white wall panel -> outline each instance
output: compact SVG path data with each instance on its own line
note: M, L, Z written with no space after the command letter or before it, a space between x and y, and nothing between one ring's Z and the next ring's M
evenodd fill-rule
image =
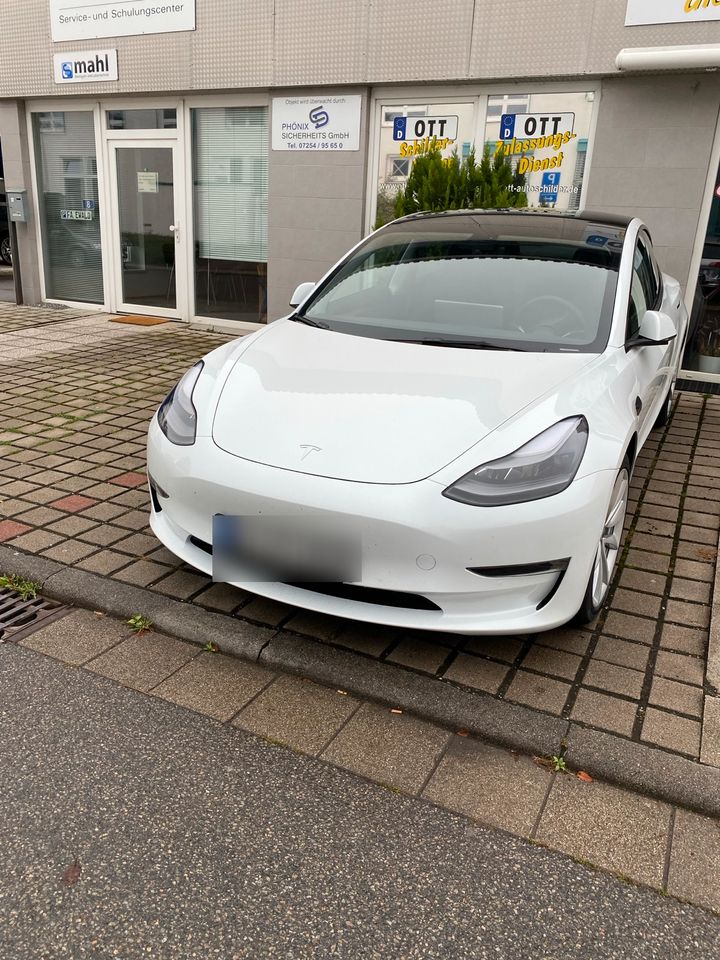
M368 53L369 41L368 24L370 0L304 0L303 4L295 0L276 0L275 31L275 68L274 83L278 85L337 83L340 77L344 83L365 82L368 74Z
M4 0L0 5L0 97L64 96L83 94L83 85L57 86L52 79L52 54L68 49L118 48L120 81L92 84L91 95L257 88L317 84L381 83L464 79L509 81L545 77L558 78L617 73L614 60L622 47L720 42L720 21L633 27L624 27L626 0L382 0L197 0L197 30L183 33L126 37L52 44L47 0Z
M372 3L369 25L370 40L368 62L369 79L376 83L388 80L409 81L427 78L443 79L466 77L468 66L472 31L474 0L414 0L404 3L382 1ZM492 6L486 1L479 6Z
M525 0L503 0L502 3L477 3L471 60L470 75L479 78L538 76L547 74L553 76L580 74L584 72L596 11L595 0L564 0L561 11L556 3L530 3ZM614 0L603 0L604 6L611 6Z
M625 214L630 211L646 220L653 236L662 268L675 275L682 284L686 284L702 199L704 194L718 113L718 81L714 75L698 77L628 77L604 81L586 202L588 208Z

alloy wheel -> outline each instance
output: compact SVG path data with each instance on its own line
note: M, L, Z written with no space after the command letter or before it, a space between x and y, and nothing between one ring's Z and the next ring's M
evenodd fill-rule
M628 472L624 467L619 473L614 486L607 515L596 554L592 576L592 603L595 608L599 609L607 594L620 550L628 501L629 481Z

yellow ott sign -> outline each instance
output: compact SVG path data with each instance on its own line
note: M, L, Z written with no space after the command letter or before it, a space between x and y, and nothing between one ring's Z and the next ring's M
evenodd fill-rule
M628 0L625 24L629 26L669 23L680 23L704 21L720 21L720 0Z

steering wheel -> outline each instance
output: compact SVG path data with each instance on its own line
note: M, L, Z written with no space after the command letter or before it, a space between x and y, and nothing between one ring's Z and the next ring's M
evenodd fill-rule
M539 326L546 326L553 330L565 327L568 320L577 322L577 327L571 327L558 334L559 339L567 339L577 335L586 335L586 328L585 319L578 307L569 301L559 296L551 295L542 295L526 301L520 310L523 316L528 312L541 311L544 306L548 315L552 309L552 318L540 317Z

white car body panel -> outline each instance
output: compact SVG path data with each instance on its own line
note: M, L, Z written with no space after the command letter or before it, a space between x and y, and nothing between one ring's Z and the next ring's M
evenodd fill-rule
M591 571L615 479L626 455L642 448L677 374L688 327L678 282L664 276L661 312L670 317L678 336L668 344L625 349L626 319L634 243L643 224L635 219L627 229L608 344L603 353L521 353L434 347L372 339L301 325L286 318L208 354L192 397L197 413L197 440L189 447L170 443L154 418L149 431L148 468L152 483L163 491L151 513L151 526L160 540L181 559L211 574L212 516L312 516L330 523L359 518L363 531L361 588L390 591L426 600L428 609L350 599L286 583L236 581L239 587L267 597L325 613L402 627L472 634L510 634L551 629L569 621L577 610ZM587 447L575 479L563 493L526 503L486 509L443 497L442 491L477 466L508 455L560 420L582 414L589 424ZM570 561L562 578L555 572L479 574L468 569L516 567L562 560Z
M397 343L312 328L285 319L274 324L261 341L238 358L224 386L214 418L211 435L219 447L234 456L283 469L369 483L408 484L431 475L483 439L510 417L586 368L594 358L587 354L550 354L540 368L536 355L464 350L433 349L422 345Z
M171 447L154 420L150 430L148 461L152 478L170 496L161 512L151 514L151 525L158 538L182 559L210 575L212 558L188 538L187 531L206 544L212 541L212 514L301 516L314 515L326 520L360 518L363 528L363 585L423 595L441 606L443 612L358 604L280 583L236 581L235 586L261 595L325 613L414 628L472 634L486 632L509 634L558 626L575 614L577 586L586 583L602 523L596 504L608 501L616 473L605 470L574 484L563 494L538 502L482 511L482 536L468 521L467 506L443 497L433 479L410 484L359 484L291 472L229 457L207 438L199 438L193 448ZM555 526L558 542L577 559L571 576L566 576L554 602L538 618L537 604L553 585L556 574L503 579L478 577L465 568L514 565L521 555L526 563L548 560L547 525ZM430 571L418 567L418 556L433 556L437 565ZM433 514L433 531L423 528L429 513ZM238 464L243 478L238 484Z

